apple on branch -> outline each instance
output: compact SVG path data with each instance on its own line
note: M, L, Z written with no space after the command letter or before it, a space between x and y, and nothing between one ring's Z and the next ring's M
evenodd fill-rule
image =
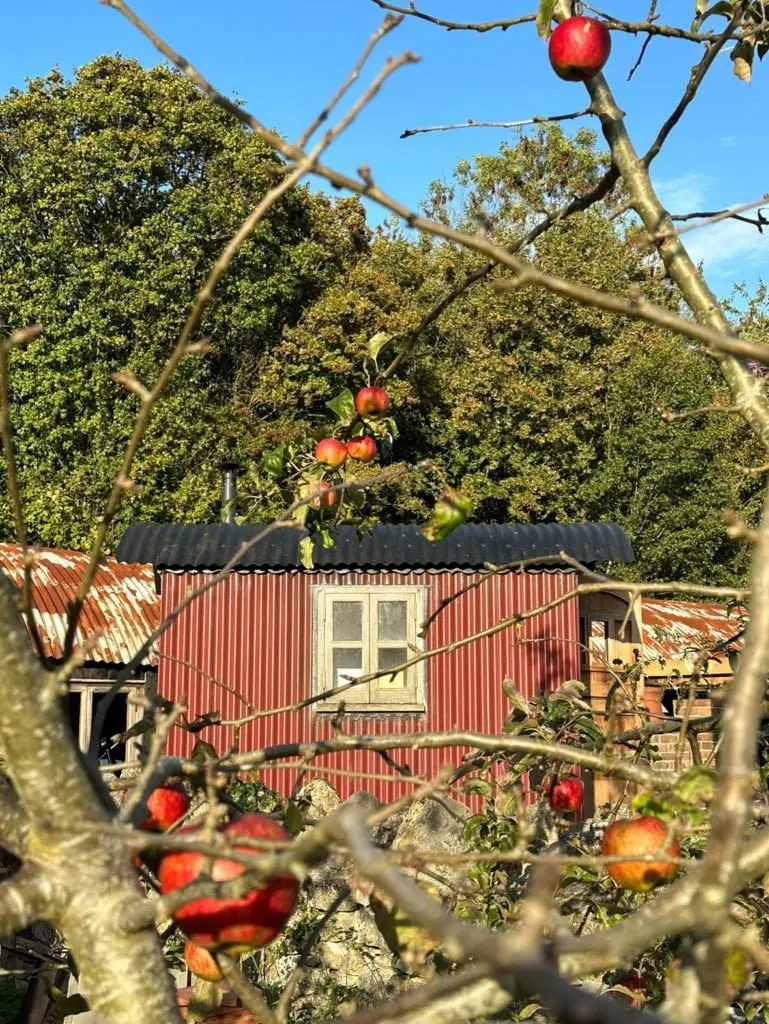
M606 865L608 873L621 887L639 892L647 892L659 885L671 880L678 872L678 865L669 861L634 860L633 857L649 857L654 855L672 859L680 857L680 847L677 841L669 836L668 826L658 818L649 816L627 821L616 821L606 831L602 839L601 852L603 856L627 857L627 860L610 862Z
M180 783L157 786L148 796L146 802L149 815L140 825L141 829L149 831L165 832L188 812L189 806L189 798L184 788Z
M573 776L569 776L558 781L549 788L548 799L553 810L560 812L576 812L583 804L583 786L580 780Z
M604 23L594 18L581 16L566 19L557 26L550 37L548 53L551 65L558 76L566 81L585 81L594 77L601 72L610 54L611 48L611 39L610 34Z
M377 449L376 444L373 438L367 435L361 435L351 438L347 443L347 455L354 460L364 463L369 463L373 461L377 453Z
M363 387L358 392L355 399L355 409L362 417L377 417L386 415L390 408L390 399L388 393L380 387Z
M335 438L325 438L316 445L314 454L317 462L331 469L337 469L343 464L347 457L348 449L345 443Z
M174 920L193 943L208 949L225 951L233 956L267 945L282 931L298 900L299 883L293 875L285 874L268 880L262 886L256 886L243 898L218 899L213 897L196 900L183 906L174 913ZM225 857L217 857L211 861L205 854L193 850L172 851L162 856L157 874L162 895L197 881L225 882L239 877L246 869L244 864ZM290 837L278 823L263 815L249 813L217 829L222 836L231 841L238 853L256 853L254 847L237 846L238 837L276 841L288 841ZM201 827L191 826L180 831L180 835L203 836Z

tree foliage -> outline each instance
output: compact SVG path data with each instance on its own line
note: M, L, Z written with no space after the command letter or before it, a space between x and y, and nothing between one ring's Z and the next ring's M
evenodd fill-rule
M185 321L190 299L235 229L280 173L281 161L235 121L214 107L179 74L161 67L145 70L136 62L104 57L80 69L72 83L55 73L11 92L0 105L0 318L10 329L36 320L45 326L42 337L14 356L12 396L23 495L31 534L45 544L82 547L107 494L136 411L136 399L117 388L110 374L127 368L151 384ZM218 501L218 462L228 443L246 432L233 398L235 380L246 355L271 347L337 273L347 257L365 246L367 234L359 204L354 199L334 203L301 187L287 195L238 255L202 325L213 346L208 358L185 362L157 416L136 466L143 494L127 504L115 527L119 533L130 518L208 520ZM9 509L4 501L1 522L9 533Z
M388 386L401 413L401 430L392 457L411 463L427 458L474 503L476 520L538 521L617 520L630 532L639 558L634 571L647 579L692 577L719 583L741 578L747 568L743 552L723 535L722 509L750 505L756 482L733 472L731 460L736 450L749 462L755 449L731 416L690 418L663 425L660 413L726 401L724 387L711 360L655 327L625 320L539 292L497 295L486 285L477 285L449 308L427 332ZM332 393L350 368L364 366L368 339L382 331L397 338L379 357L382 367L430 308L479 264L477 258L446 243L412 239L384 228L369 247L282 338L278 348L259 355L250 390L242 399L260 421L255 434L300 437L317 425L317 398ZM431 217L474 231L480 221L498 240L512 247L540 217L557 210L570 196L592 188L605 167L593 133L582 129L573 138L549 125L490 156L459 165L452 185L435 183L426 204ZM612 216L617 197L552 229L533 246L530 254L547 271L590 286L626 293L635 286L659 303L675 308L675 300L658 264L643 248L633 221ZM423 518L432 499L429 474L383 491L369 506L370 520Z
M37 320L46 326L42 337L14 357L12 388L23 497L32 536L46 545L83 546L109 487L135 411L137 399L117 389L110 374L128 367L143 381L153 380L184 320L189 298L239 222L276 178L280 160L172 71L101 57L67 82L56 72L1 101L0 315L10 329ZM720 512L752 502L756 479L733 473L725 461L743 432L731 416L681 420L661 429L660 412L722 401L724 390L710 361L660 330L536 292L498 295L485 282L472 288L427 329L388 385L402 432L392 445L379 445L386 462L434 461L435 469L389 486L367 504L366 521L423 519L442 481L456 485L473 503L475 520L560 521L613 518L627 528L638 550L638 575L726 582L744 577L744 554L724 536ZM279 444L310 453L314 436L334 428L326 404L339 390L372 381L446 292L481 265L476 257L447 243L412 237L386 225L370 234L360 204L298 189L282 200L234 262L202 326L214 345L210 357L185 363L158 414L135 468L143 492L123 505L114 536L133 519L205 521L218 518L218 463L225 453L245 468L243 514L260 522L282 510L286 495L261 468L265 454ZM594 185L607 166L592 132L546 125L491 154L460 163L451 182L433 184L424 206L432 217L471 230L483 229L513 248L536 221ZM616 215L617 195L545 233L528 251L544 270L583 283L624 293L635 286L661 304L676 305L656 259L644 249L631 219ZM381 332L392 338L373 363L367 356L370 339ZM10 509L2 503L0 524L10 536Z

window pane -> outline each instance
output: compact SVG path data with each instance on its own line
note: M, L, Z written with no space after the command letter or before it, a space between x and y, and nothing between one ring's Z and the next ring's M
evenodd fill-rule
M348 681L344 676L358 677L363 674L362 648L333 648L332 677L332 686L345 686ZM355 690L351 691L354 697ZM366 688L362 687L361 693Z
M409 650L404 647L384 647L378 649L378 670L381 671L398 666L409 659ZM392 689L405 687L405 672L400 672L393 676L385 676L376 681L379 688Z
M358 601L334 601L332 605L332 637L333 641L350 642L361 641L363 636L363 603Z
M378 640L383 641L402 641L407 639L407 601L378 601Z

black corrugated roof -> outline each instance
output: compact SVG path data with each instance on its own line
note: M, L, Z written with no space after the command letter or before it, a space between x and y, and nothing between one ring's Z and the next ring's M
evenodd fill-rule
M464 524L440 542L430 543L423 537L417 524L379 525L360 535L354 527L342 526L334 530L335 546L324 549L319 538L315 539L314 566L323 569L481 568L485 563L502 564L534 557L556 555L562 550L583 563L635 561L634 551L622 527L610 522L554 525ZM220 568L232 558L240 546L257 535L264 528L257 525L236 526L228 524L188 525L146 523L131 525L122 536L116 553L118 561L151 564L157 569L180 570L211 570ZM287 569L300 567L299 544L306 531L284 528L275 530L247 552L237 564L240 569Z

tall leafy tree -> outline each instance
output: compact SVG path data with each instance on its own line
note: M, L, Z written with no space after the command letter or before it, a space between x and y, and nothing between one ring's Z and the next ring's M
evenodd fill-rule
M11 398L26 513L32 537L46 544L82 546L107 494L135 413L136 399L115 386L110 373L127 368L148 384L157 374L212 263L241 220L276 180L280 161L238 123L211 104L179 74L162 67L146 70L136 62L105 56L80 69L71 83L55 72L0 100L0 320L9 328L41 321L43 336L13 357ZM212 342L211 356L187 361L177 374L136 463L136 478L144 491L125 505L115 526L118 534L130 518L208 520L215 512L218 495L217 463L226 444L237 444L248 429L234 399L239 370L275 343L368 240L362 210L356 200L335 202L301 187L285 197L238 255L202 325ZM10 535L9 505L0 504L0 529Z
M727 400L713 363L685 344L650 325L628 321L540 292L498 295L482 283L457 300L425 333L389 385L398 410L401 430L391 457L410 462L428 458L473 501L476 520L536 521L617 520L628 529L640 557L634 571L647 578L693 577L720 582L741 578L746 566L739 547L726 538L721 510L750 502L756 482L732 469L736 450L749 462L753 450L741 425L728 415L664 421L661 414ZM447 243L414 241L383 229L365 257L354 262L269 352L262 353L243 400L258 417L253 436L299 438L328 417L318 402L338 390L340 376L353 386L362 382L369 340L382 331L395 339L380 355L380 366L406 342L426 311L465 275L483 264ZM583 130L570 137L552 125L459 166L452 184L434 184L426 203L430 216L476 230L479 223L499 240L513 246L541 218L594 185L605 166L593 133ZM622 202L618 196L552 228L527 253L549 272L595 287L622 293L636 287L662 305L676 306L670 287L633 223L615 212ZM427 514L435 473L401 482L369 502L369 518L409 519Z

